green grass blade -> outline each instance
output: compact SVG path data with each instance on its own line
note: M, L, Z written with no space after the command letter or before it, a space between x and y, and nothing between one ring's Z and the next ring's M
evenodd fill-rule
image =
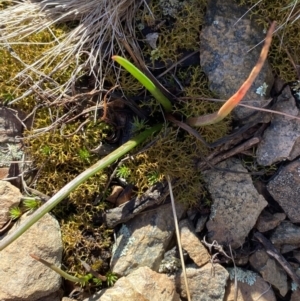
M82 183L99 171L105 168L127 153L132 149L142 142L148 137L162 128L162 124L158 124L146 130L130 140L108 155L96 163L80 174L74 179L66 185L51 198L43 205L30 215L24 222L19 225L14 232L7 236L3 238L0 242L0 251L2 250L14 241L20 236L35 223L47 213L53 209L59 202L69 195L69 193L75 189Z
M170 112L172 109L172 105L170 101L160 90L160 89L156 87L154 83L144 74L136 67L126 59L122 57L118 56L113 56L112 59L117 62L124 68L142 84L155 98L163 107L166 112Z

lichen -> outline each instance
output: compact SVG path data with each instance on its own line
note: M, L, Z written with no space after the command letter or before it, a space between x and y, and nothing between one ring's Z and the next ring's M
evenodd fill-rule
M118 238L113 247L112 251L114 255L114 257L118 258L126 255L131 245L134 243L135 239L135 238L131 236L131 234L128 228L124 223L118 233Z
M21 159L23 154L23 150L22 152L21 147L19 144L5 143L1 143L0 146L1 151L0 152L0 167L9 166L11 161L17 161Z
M266 90L267 92L268 85L264 82L262 86L261 84L261 86L257 88L256 93L261 96L265 96L266 94Z
M252 286L256 281L257 274L254 272L249 270L245 270L237 267L234 269L235 268L228 268L227 270L229 273L230 279L233 280L235 279L235 270L236 268L236 274L237 280L243 283L247 283L248 285Z

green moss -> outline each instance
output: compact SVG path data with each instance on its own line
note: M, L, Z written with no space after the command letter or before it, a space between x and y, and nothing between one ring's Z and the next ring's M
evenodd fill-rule
M86 203L85 211L81 211L80 213L72 214L65 218L61 223L62 238L64 247L64 253L63 260L68 270L68 272L77 276L86 274L85 270L82 266L80 260L84 261L88 264L93 267L94 270L101 273L106 272L107 266L101 259L103 252L107 252L111 244L111 238L112 230L108 230L103 226L95 227L92 222L93 213L96 213L103 210L103 205L99 206L93 206Z
M300 65L300 57L299 59L300 47L299 41L300 37L300 21L293 22L295 17L288 20L288 17L291 11L291 7L289 7L293 2L290 0L260 1L254 0L237 0L238 3L251 7L255 4L258 4L250 11L250 16L253 18L266 29L269 27L269 21L274 20L278 23L278 27L281 26L283 27L274 35L271 48L268 57L274 71L280 77L287 82L297 80L297 73L293 65L292 60L296 65ZM293 14L300 10L300 3L298 0Z
M143 24L143 26L151 26L159 21L163 20L167 22L158 28L159 36L157 43L157 48L154 52L151 47L146 45L143 51L145 55L152 57L153 61L158 58L162 61L167 62L169 61L176 62L183 50L199 50L199 34L201 26L203 22L204 11L206 6L206 0L192 0L188 1L180 2L176 9L176 14L166 15L166 7L171 6L165 1L151 1L149 6L156 19L154 20L147 10L139 12L141 13L137 15L138 24Z

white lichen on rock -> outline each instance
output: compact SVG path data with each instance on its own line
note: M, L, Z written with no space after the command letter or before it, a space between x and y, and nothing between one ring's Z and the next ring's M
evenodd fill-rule
M266 91L267 91L268 86L264 81L263 85L262 85L256 89L256 93L261 96L265 96L266 95Z
M165 253L164 258L161 262L160 266L159 267L159 273L173 274L174 273L180 268L181 268L181 264L180 260L176 255L176 248L173 248Z
M20 144L6 143L4 144L0 144L0 165L1 167L6 166L10 166L11 163L10 162L15 160L16 161L20 160L21 159L23 155L23 151L21 151L21 147Z
M255 272L248 270L246 270L236 267L237 279L239 281L243 283L247 283L248 285L252 286L256 281L257 274ZM235 279L235 269L233 268L228 268L227 270L229 273L230 279L233 280Z
M118 253L118 257L125 256L130 246L134 243L135 239L134 237L131 237L131 234L128 228L124 223L118 233L118 238L116 242L113 246L112 254L113 252L114 254L118 247L118 249L119 249L117 253Z
M162 9L163 15L168 16L174 17L175 18L177 14L182 8L186 3L184 0L183 2L176 0L160 0L160 2L159 2Z
M292 291L296 291L298 287L298 284L294 282L292 282L291 285L291 289Z

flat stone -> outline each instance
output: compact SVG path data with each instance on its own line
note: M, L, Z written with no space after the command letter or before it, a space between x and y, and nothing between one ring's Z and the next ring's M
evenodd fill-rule
M22 195L19 189L14 186L9 182L5 181L0 181L0 229L10 220L9 211L12 207L17 206L19 205Z
M29 254L34 254L60 267L62 255L62 243L59 223L49 214L47 214L33 225L14 242L0 252L0 300L12 301L15 300L28 300L33 301L45 298L59 290L61 285L61 276L41 263L30 257ZM13 232L27 217L25 213L21 218L12 228L9 233Z
M113 252L111 262L111 268L114 273L118 275L127 275L137 268L147 266L153 270L158 272L161 261L174 234L175 228L171 204L167 204L154 210L140 214L125 224L123 224L117 235L117 240L113 247ZM176 204L176 211L179 220L185 211L184 207L180 204Z
M191 298L194 301L223 301L227 280L229 276L227 270L218 264L213 264L209 263L202 267L200 269L194 265L190 265L186 267L186 271ZM173 276L169 277L174 281L177 292L179 292L182 298L187 298L185 284L183 275L182 271Z
M270 124L264 133L262 139L257 148L256 155L258 164L265 166L268 166L283 160L292 160L300 155L300 122L290 117L283 116L274 113ZM295 103L295 100L291 93L290 88L287 86L279 97L272 109L276 111L294 116L300 116L299 111Z
M147 267L141 267L134 271L126 277L123 277L117 280L113 287L108 289L103 290L98 298L94 297L86 299L86 301L131 301L135 300L142 301L147 301L151 300L160 301L180 301L179 295L176 292L174 284L165 274L160 274L153 271Z
M256 226L257 230L260 232L266 232L275 228L286 218L286 214L282 213L278 213L272 214L269 212L264 210L260 215L257 221Z
M257 191L253 185L251 177L249 174L234 173L210 170L203 172L203 177L212 198L213 202L211 209L210 219L206 224L208 231L207 237L211 241L216 240L219 244L224 245L230 244L234 248L238 248L244 243L245 239L254 226L263 208L267 206L267 202ZM229 159L217 165L218 168L229 169L235 171L247 172L238 159Z
M268 256L268 254L263 250L259 250L250 256L249 261L252 267L258 272L259 272L265 281L268 282L280 292L281 296L285 296L289 290L286 273L276 261Z
M209 87L223 98L227 99L234 94L248 77L252 69L255 65L259 57L262 46L254 47L265 38L262 28L250 20L249 14L243 15L247 12L246 8L238 5L232 1L214 0L208 1L206 21L201 32L200 41L200 63L209 80ZM244 98L244 102L256 107L261 107L268 103L269 93L274 81L271 68L266 61L264 66ZM252 109L237 107L234 111L234 117L240 119L244 119L255 111ZM257 93L257 89L265 85L267 85L264 93ZM239 22L236 26L234 22L244 15Z
M186 219L179 222L180 234L180 236L182 247L185 251L186 250L190 257L194 262L197 266L201 267L202 266L210 261L210 256L208 252L199 239L196 235L195 231L192 226L187 219Z
M285 244L298 245L300 244L300 227L293 224L293 223L286 221L284 221L278 226L272 234L270 238L271 242L275 245L281 245Z
M262 279L259 275L253 276L253 272L249 271L249 276L247 276L247 272L237 267L238 275L237 279L238 283L237 301L251 301L255 300L264 301L276 301L275 295L272 289L269 284ZM235 285L234 274L230 276L230 281L226 288L226 294L223 301L235 301L234 295L235 293ZM239 278L239 275L242 275L242 278ZM242 270L244 272L238 272Z
M300 223L300 158L288 164L284 167L280 171L267 185L267 189L272 196L279 204L292 222L296 223ZM298 124L295 121L294 124Z

